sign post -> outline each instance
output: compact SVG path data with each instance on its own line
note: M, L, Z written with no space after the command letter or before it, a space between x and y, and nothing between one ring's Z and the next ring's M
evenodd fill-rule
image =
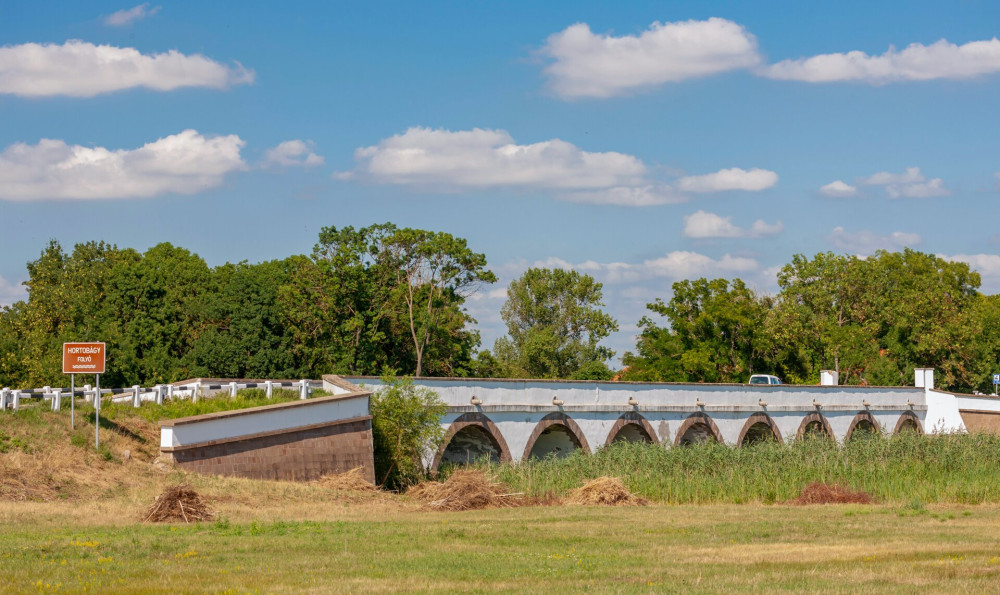
M95 447L99 446L100 384L99 379L101 374L105 372L106 362L105 342L92 342L88 343L63 343L63 373L71 375L71 428L75 428L75 373L95 374L97 389L95 401Z
M999 384L1000 386L1000 374L992 374L994 389L994 396L997 396L997 389Z

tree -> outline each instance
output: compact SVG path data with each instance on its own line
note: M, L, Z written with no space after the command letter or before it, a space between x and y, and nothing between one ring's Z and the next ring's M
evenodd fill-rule
M494 348L496 363L502 375L510 377L543 378L609 379L611 374L605 362L615 354L598 343L618 329L617 322L602 310L602 284L595 281L591 276L561 269L531 268L509 285L507 300L500 312L507 326L508 336L498 339Z
M455 319L445 324L453 310L483 283L494 283L497 277L486 268L486 256L468 249L466 240L447 233L404 228L397 230L386 239L384 256L396 272L396 291L405 304L408 324L416 358L414 375L420 377L424 367L424 356L429 345L442 329L456 329ZM457 320L463 322L468 318L464 313Z
M756 294L740 280L706 279L673 283L673 296L667 304L659 299L646 306L652 312L668 319L670 328L659 327L652 319L645 317L639 322L643 332L637 345L638 355L627 353L623 361L628 367L624 378L636 380L719 382L745 382L753 372L768 370L769 366L764 357L768 344L763 328L764 318L771 305L771 299Z
M371 408L376 480L382 485L396 489L416 483L424 474L423 461L440 446L446 432L439 423L447 408L434 391L428 388L415 386L410 378L383 377L383 386L371 396Z

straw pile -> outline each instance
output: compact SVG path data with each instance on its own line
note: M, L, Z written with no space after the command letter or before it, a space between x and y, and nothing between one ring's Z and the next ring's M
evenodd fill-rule
M518 506L524 503L521 493L510 493L505 485L493 482L481 471L471 470L455 471L445 482L424 482L412 487L407 491L407 495L425 503L429 508L437 510L457 511L487 508L502 508Z
M854 491L839 485L814 482L805 488L799 496L791 501L792 504L804 505L813 504L842 504L846 503L863 504L875 503L873 497L868 493L861 491Z
M190 486L185 484L169 487L160 494L149 509L143 520L145 522L175 522L182 521L187 523L201 521L208 521L214 518L215 514L209 510L197 493L192 490Z
M590 481L581 487L571 491L567 497L567 503L582 505L636 506L646 505L647 501L632 494L618 478L604 476Z
M376 486L367 480L364 476L362 467L356 467L346 472L335 474L325 475L318 480L319 484L332 490L343 491L366 492L373 492L377 491Z

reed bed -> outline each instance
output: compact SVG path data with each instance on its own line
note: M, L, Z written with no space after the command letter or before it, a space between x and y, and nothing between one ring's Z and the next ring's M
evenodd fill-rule
M483 464L479 466L495 479L528 496L542 498L563 495L587 481L604 476L618 477L634 494L654 502L674 504L745 503L773 503L793 501L812 482L842 485L871 494L877 501L888 503L941 503L974 504L1000 502L1000 437L986 434L919 435L908 433L889 437L874 436L841 445L822 439L805 439L785 445L767 442L740 449L712 443L670 448L643 443L617 443L590 454L574 454L566 458L528 461L517 464Z

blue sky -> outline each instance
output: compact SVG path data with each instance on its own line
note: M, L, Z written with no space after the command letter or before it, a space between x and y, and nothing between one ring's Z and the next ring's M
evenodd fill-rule
M0 305L24 297L25 262L36 258L50 237L65 245L100 239L141 250L165 240L192 250L214 265L245 259L253 262L310 251L321 226L362 226L382 221L455 233L486 254L502 281L469 302L488 347L503 328L498 318L506 283L530 265L572 266L604 281L607 305L623 329L610 343L619 353L629 348L646 301L667 296L674 280L703 276L742 277L763 291L775 291L774 271L797 253L838 252L864 254L907 246L970 263L982 273L986 292L1000 291L1000 40L1000 2L713 2L381 3L208 3L0 2Z

